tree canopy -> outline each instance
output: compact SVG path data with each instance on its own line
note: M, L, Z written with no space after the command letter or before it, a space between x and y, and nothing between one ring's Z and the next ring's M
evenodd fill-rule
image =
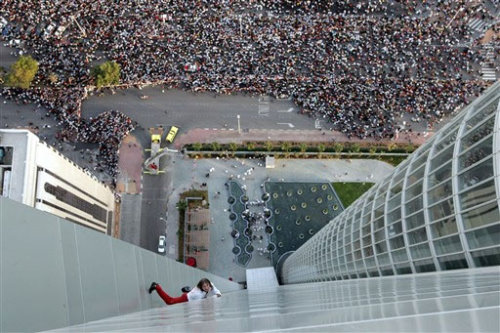
M13 64L12 64L9 72L6 77L5 81L8 86L21 88L24 89L28 89L30 86L38 70L39 66L37 61L30 56L20 56L18 60Z
M119 84L120 78L120 74L121 68L119 64L114 61L109 61L97 66L93 69L93 73L95 80L96 86L99 88L104 86L115 85Z

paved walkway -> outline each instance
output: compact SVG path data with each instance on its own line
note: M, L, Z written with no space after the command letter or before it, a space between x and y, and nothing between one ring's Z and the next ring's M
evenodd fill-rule
M136 194L142 192L142 174L143 152L143 147L134 135L128 135L123 139L119 148L119 159L118 163L119 171L116 182L116 188L117 192L121 193Z
M370 142L383 143L387 143L392 142L404 144L410 143L420 145L431 137L434 132L423 132L404 134L400 134L397 139L392 140L378 141L367 139L362 140L355 138L348 139L343 133L335 131L307 130L267 130L251 129L240 133L236 130L212 129L192 129L186 133L179 135L175 142L175 147L178 149L186 144L198 142L203 143L219 142L220 143L242 143L248 141L278 141L301 142L361 142L366 143Z

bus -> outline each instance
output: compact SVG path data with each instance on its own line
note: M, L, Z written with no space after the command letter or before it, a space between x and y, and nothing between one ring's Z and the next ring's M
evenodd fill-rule
M169 141L167 142L172 143L178 131L178 127L174 126L171 126L170 130L166 137L166 141Z

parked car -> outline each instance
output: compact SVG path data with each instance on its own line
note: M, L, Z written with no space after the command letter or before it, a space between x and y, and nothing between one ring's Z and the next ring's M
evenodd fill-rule
M160 235L159 237L158 252L162 254L166 253L165 252L166 244L166 237L164 235Z

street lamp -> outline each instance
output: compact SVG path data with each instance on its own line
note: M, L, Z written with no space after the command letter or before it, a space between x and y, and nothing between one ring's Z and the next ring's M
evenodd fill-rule
M240 120L240 116L238 113L237 117L238 127L238 133L241 134Z

